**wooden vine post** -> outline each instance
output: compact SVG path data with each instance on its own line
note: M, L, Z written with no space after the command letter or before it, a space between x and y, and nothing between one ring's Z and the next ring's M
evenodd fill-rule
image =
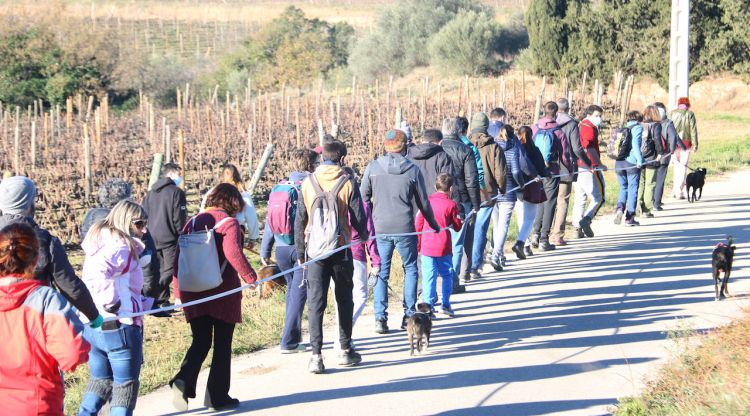
M84 191L85 197L87 201L90 199L92 191L91 164L91 142L88 131L88 125L83 123L84 154Z

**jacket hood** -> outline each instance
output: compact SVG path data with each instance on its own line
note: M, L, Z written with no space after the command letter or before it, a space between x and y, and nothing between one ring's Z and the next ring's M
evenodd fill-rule
M399 175L404 173L408 171L413 165L410 161L400 154L388 153L378 159L378 163L380 163L384 170L389 174L395 174Z
M32 279L22 279L11 277L0 278L0 311L7 311L15 309L22 305L28 296L30 292L38 287L43 286L42 282Z
M551 119L546 116L542 118L537 122L537 127L547 130L548 129L558 128L558 124L556 121Z
M126 244L126 242L119 236L112 233L109 229L104 228L100 230L98 238L86 238L81 245L81 247L87 256L92 256L99 252L103 248L115 244ZM131 238L137 249L137 255L141 254L145 248L145 245L137 238Z
M329 164L324 164L317 167L314 173L319 181L320 182L336 181L339 177L345 174L345 172L339 165Z
M507 141L502 139L494 140L497 144L504 152L510 150L519 145L520 145L520 141L513 136L514 137L510 137Z
M473 132L469 138L470 142L478 148L482 148L483 147L494 143L494 139L490 136L484 132L478 131L480 132Z
M557 116L556 121L557 126L561 126L573 120L568 114L564 113L558 113Z
M4 214L0 216L0 229L1 229L11 224L17 223L21 223L26 224L30 226L35 229L38 228L38 224L31 218L23 215L15 214Z
M412 158L421 160L428 159L444 151L441 146L437 145L433 143L423 143L410 147L408 150L408 155Z
M309 174L308 172L299 172L295 171L295 172L290 173L289 178L288 176L289 181L296 182L301 182L310 175Z
M159 192L165 188L171 185L176 186L174 182L171 178L165 177L158 179L154 184L152 188L153 193L154 192Z

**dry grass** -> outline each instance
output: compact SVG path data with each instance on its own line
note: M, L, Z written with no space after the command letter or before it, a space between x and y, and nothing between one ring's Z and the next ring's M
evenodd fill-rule
M621 399L619 407L615 413L616 416L667 415L750 415L750 346L750 315L746 315L743 319L725 327L720 328L707 335L703 336L701 346L687 351L663 368L658 375L657 379L649 384L645 392L641 396Z

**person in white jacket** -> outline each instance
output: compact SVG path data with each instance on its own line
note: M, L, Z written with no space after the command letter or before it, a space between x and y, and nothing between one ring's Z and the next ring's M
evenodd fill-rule
M249 242L247 246L251 251L259 238L259 222L257 217L257 213L252 200L252 195L246 188L245 184L242 180L238 168L232 164L223 165L219 180L219 183L227 183L235 186L240 192L245 203L245 208L235 216L239 223L244 229ZM206 199L213 189L212 187L203 197L200 208L201 212L205 210Z

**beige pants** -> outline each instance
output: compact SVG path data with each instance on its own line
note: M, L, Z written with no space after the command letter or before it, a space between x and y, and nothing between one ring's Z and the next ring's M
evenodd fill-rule
M556 208L555 216L551 230L550 235L551 238L556 240L564 237L570 197L572 188L572 182L560 182Z

